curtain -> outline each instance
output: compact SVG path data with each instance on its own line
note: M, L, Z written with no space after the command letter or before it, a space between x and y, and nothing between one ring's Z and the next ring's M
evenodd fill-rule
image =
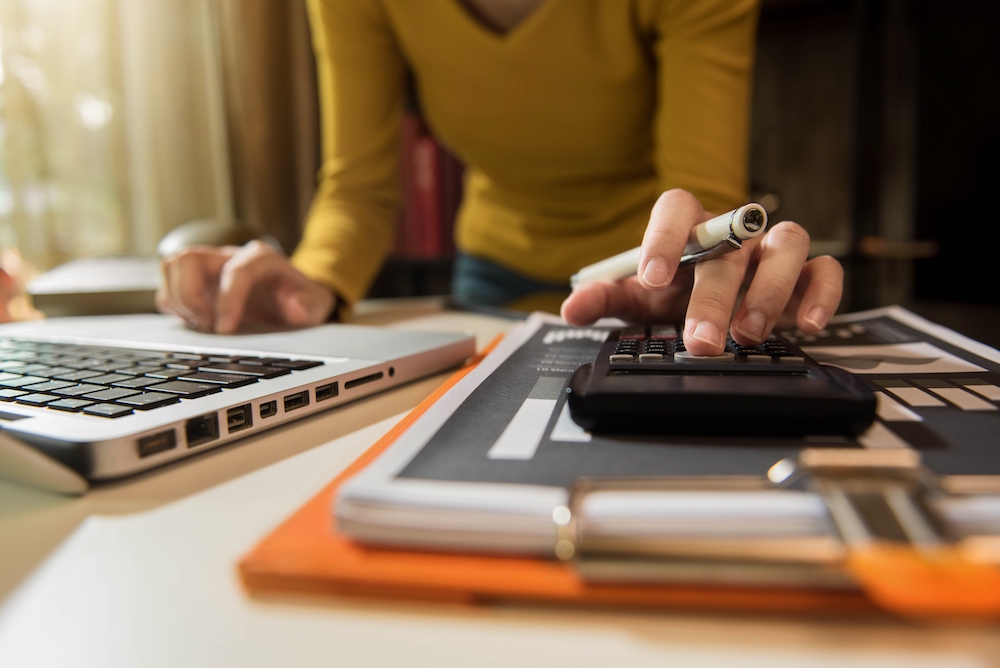
M19 253L25 264L43 270L75 257L110 255L150 255L163 235L184 222L203 219L246 226L250 234L271 233L289 250L296 243L311 195L319 162L317 106L312 56L305 10L301 0L3 0L0 4L0 248Z

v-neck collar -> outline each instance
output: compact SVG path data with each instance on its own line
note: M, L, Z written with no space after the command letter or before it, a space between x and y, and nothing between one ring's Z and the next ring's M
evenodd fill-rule
M473 32L479 35L484 40L499 46L505 46L517 43L534 31L537 24L544 21L546 17L561 0L544 0L537 8L510 30L505 32L500 32L492 28L474 15L470 9L460 0L446 0L456 18Z

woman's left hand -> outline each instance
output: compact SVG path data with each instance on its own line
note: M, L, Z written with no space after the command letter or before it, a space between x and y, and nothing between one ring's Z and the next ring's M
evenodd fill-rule
M603 317L615 317L631 322L671 322L684 317L684 340L688 351L695 355L719 355L724 349L727 330L740 345L756 345L764 341L776 325L795 325L805 333L813 334L824 328L840 303L843 285L843 270L839 262L828 255L808 260L809 235L799 224L787 221L774 225L763 235L744 242L742 249L685 268L678 264L693 227L712 218L693 195L680 189L664 192L654 206L642 243L642 253L637 275L616 281L592 281L578 286L562 305L561 314L570 324L585 325Z

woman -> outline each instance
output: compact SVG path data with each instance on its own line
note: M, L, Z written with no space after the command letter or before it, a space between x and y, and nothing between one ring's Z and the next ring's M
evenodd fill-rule
M782 222L738 251L679 271L677 263L692 226L745 202L749 90L757 7L755 0L464 0L310 0L310 10L323 110L324 165L303 238L290 263L257 241L240 248L192 249L166 262L161 308L182 316L191 327L225 333L252 319L304 326L326 321L340 302L349 304L362 297L390 248L398 203L397 150L406 72L412 71L424 117L438 138L468 165L465 196L456 227L455 293L467 301L503 302L530 291L564 287L575 270L642 242L643 253L637 277L581 285L563 302L562 315L571 323L584 324L606 315L634 321L661 321L685 317L685 339L693 355L719 354L728 329L745 346L761 342L784 314L807 333L822 329L839 304L843 273L833 258L807 260L808 236L796 223ZM742 288L746 293L733 315Z

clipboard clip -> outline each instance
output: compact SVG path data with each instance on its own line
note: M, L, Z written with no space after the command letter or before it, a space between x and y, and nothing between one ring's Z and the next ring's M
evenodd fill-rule
M978 558L974 542L957 534L934 503L945 495L936 476L922 464L920 452L909 449L806 448L795 457L779 461L768 471L768 480L745 476L704 477L692 476L621 479L578 479L571 488L567 504L552 513L558 530L555 551L557 558L572 563L584 580L680 584L694 580L704 583L861 589L874 603L905 616L1000 618L1000 571L995 566L995 553L987 559ZM790 488L809 490L822 500L834 531L828 535L762 539L743 536L692 539L657 530L655 520L638 530L610 526L606 510L631 495L632 502L654 505L669 492L770 492Z

